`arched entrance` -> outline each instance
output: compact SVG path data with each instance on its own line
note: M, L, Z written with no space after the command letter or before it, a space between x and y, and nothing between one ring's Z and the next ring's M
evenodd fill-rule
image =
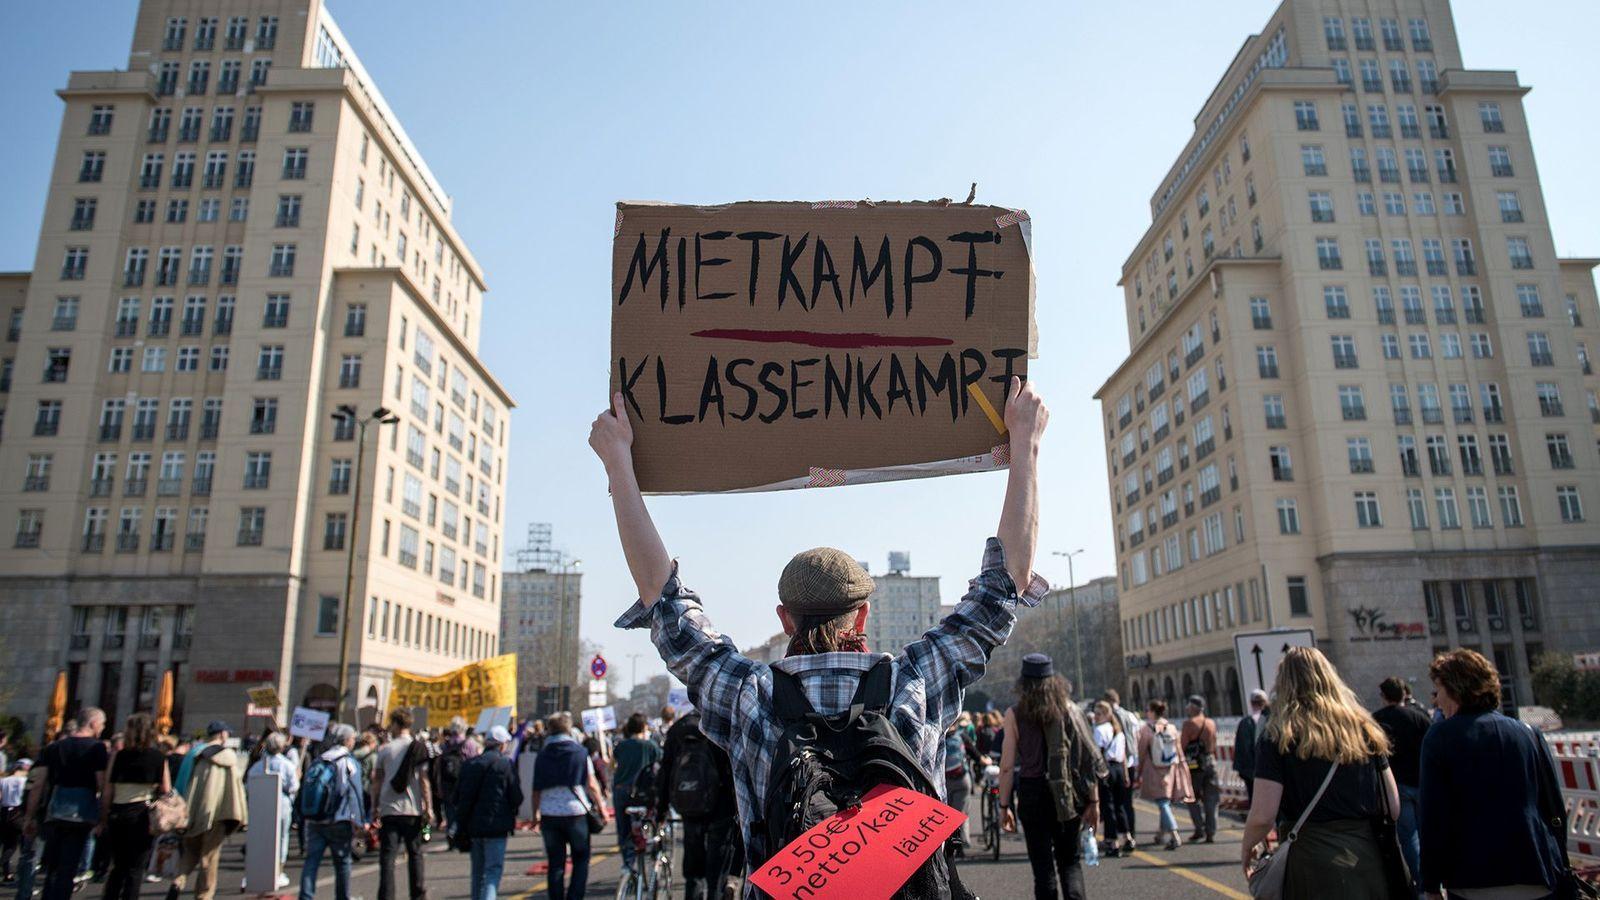
M1181 701L1186 702L1188 697L1194 695L1194 681L1192 673L1184 673L1182 680L1182 694Z
M1170 713L1175 696L1174 684L1170 675L1164 677L1163 682L1163 694L1162 699L1168 703Z
M1132 684L1131 699L1131 706L1127 708L1135 710L1143 710L1143 705L1141 685L1136 681Z
M1240 686L1238 675L1236 669L1230 666L1225 671L1226 704L1230 715L1244 715L1241 707Z
M306 692L302 701L302 706L324 712L333 713L337 707L337 690L335 686L323 683L319 683L311 686Z
M1219 714L1219 710L1216 681L1213 673L1208 670L1203 673L1201 693L1205 700L1207 713L1213 715Z

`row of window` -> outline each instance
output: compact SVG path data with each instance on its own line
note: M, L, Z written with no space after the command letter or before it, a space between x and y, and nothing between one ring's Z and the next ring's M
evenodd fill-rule
M498 635L385 599L374 596L369 599L367 620L367 637L401 646L461 659L480 659L498 653ZM339 603L337 597L322 597L318 635L336 635ZM330 630L322 630L322 622L334 623Z
M1375 50L1377 45L1371 18L1363 15L1350 18L1350 34L1357 50ZM1406 49L1399 20L1391 17L1379 17L1378 22L1378 33L1382 38L1384 49L1390 51L1402 51ZM1323 20L1324 36L1329 50L1341 51L1349 48L1343 19L1336 16L1325 16ZM1420 52L1432 51L1433 47L1430 28L1425 18L1411 17L1407 21L1412 50Z
M1344 269L1344 258L1338 237L1321 236L1314 239L1319 270L1338 271ZM1532 270L1535 266L1528 238L1524 236L1507 236L1505 240L1508 261L1513 270ZM1418 275L1417 261L1410 239L1392 239L1388 250L1393 253L1395 273L1404 276ZM1470 276L1477 274L1476 258L1471 238L1451 238L1451 249L1457 275ZM1389 275L1389 257L1381 239L1366 238L1363 245L1368 273L1374 276ZM1442 247L1436 239L1426 239L1424 245L1429 255L1429 272L1442 272L1443 265Z
M275 46L279 21L277 16L266 15L257 18L253 45L248 43L250 20L248 16L230 16L223 27L223 50L272 50ZM212 16L196 18L192 49L196 51L215 50L220 18ZM189 25L188 17L167 17L163 34L162 51L176 51L183 49Z
M157 286L174 286L184 282L192 286L209 285L216 253L214 246L202 245L191 248L186 280L184 274L182 247L158 247L153 284ZM149 272L151 253L148 247L133 247L126 250L122 283L124 287L143 286ZM266 274L271 277L293 277L297 253L297 244L284 242L273 245ZM64 252L61 279L71 281L86 280L90 248L83 246L68 246ZM237 284L243 268L243 247L231 245L222 249L219 283L223 285Z
M98 204L97 198L75 198L69 231L89 231L95 228ZM302 195L280 195L274 222L276 228L299 228L302 203ZM194 203L197 223L214 223L220 221L223 201L219 198L202 198ZM164 221L168 224L182 224L188 221L191 202L188 198L171 198L166 203ZM134 224L152 224L156 221L159 204L157 200L141 199L136 201L133 214ZM230 200L228 221L238 223L249 221L249 197L235 197Z
M1200 594L1123 620L1124 645L1131 649L1141 649L1198 634L1230 629L1264 621L1263 604L1257 581L1253 578L1248 581L1248 593L1244 582ZM1292 609L1306 604L1304 577L1290 576L1288 591Z
M185 106L177 117L177 143L195 143L204 138L213 144L231 142L236 117L240 125L240 141L247 143L259 139L263 108L258 105L247 106L236 116L236 107L229 105L217 105L211 110L209 131L206 127L206 116L204 107ZM173 110L168 107L157 107L151 110L145 134L147 143L166 143L173 134ZM316 105L310 101L293 101L290 106L289 133L303 133L312 131ZM103 136L111 133L115 117L115 105L93 105L86 130L89 136ZM97 164L92 172L87 164L80 174L80 181L100 181L105 157L104 151L90 151L97 157ZM224 64L224 75L234 74ZM85 162L89 160L91 154L85 154Z
M1374 148L1370 157L1365 146L1350 147L1351 178L1356 182L1363 184L1372 182L1374 161L1380 182L1399 184L1402 180L1401 158L1405 163L1405 176L1411 183L1429 183L1435 176L1440 183L1453 184L1459 181L1459 171L1453 148L1446 147L1436 148L1433 153L1431 171L1427 152L1419 148L1403 148L1398 155L1393 147L1381 145ZM1311 178L1326 177L1329 173L1326 152L1321 144L1302 144L1300 150L1302 173ZM1509 178L1516 176L1509 149L1505 146L1489 146L1486 152L1491 174L1496 177ZM1459 194L1447 195L1447 211L1459 208L1462 202Z
M1334 366L1341 369L1359 369L1359 357L1354 336L1334 334L1329 338ZM1554 367L1555 360L1548 332L1530 331L1525 333L1530 365L1536 367ZM1424 331L1406 335L1410 358L1418 360L1433 358L1432 337ZM1278 368L1275 349L1270 346L1257 346L1258 373L1264 378L1278 378ZM1461 335L1456 332L1443 332L1438 335L1443 359L1463 359ZM1494 358L1493 346L1490 333L1477 332L1469 335L1472 357L1478 359ZM1400 360L1401 354L1399 334L1384 333L1380 335L1381 356L1386 360ZM1576 346L1576 354L1581 367L1587 375L1592 368L1585 343L1580 341Z

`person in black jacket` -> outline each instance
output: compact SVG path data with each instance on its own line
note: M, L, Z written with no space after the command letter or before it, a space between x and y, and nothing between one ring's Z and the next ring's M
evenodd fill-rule
M1242 716L1236 728L1233 767L1244 782L1247 790L1247 800L1254 801L1254 775L1256 763L1256 743L1259 735L1265 728L1270 712L1267 692L1257 688L1249 694L1250 715Z
M582 900L586 891L591 844L588 813L592 809L609 819L591 755L573 736L571 715L562 711L546 719L547 736L534 764L532 801L534 826L541 830L548 866L547 892L551 900ZM570 884L563 883L568 854L573 865Z
M1420 782L1421 882L1430 898L1465 896L1513 896L1542 897L1555 891L1567 876L1564 839L1549 823L1565 821L1552 758L1542 735L1526 724L1498 713L1502 690L1494 664L1473 650L1459 649L1436 656L1429 669L1436 701L1446 718L1430 727L1422 741Z
M516 813L523 799L522 790L511 762L506 754L511 738L504 726L493 726L486 736L484 752L463 765L455 797L457 827L470 841L471 900L495 900L503 868L507 839L514 830Z
M725 895L730 876L743 870L742 841L739 833L732 767L727 753L709 741L700 730L700 714L693 712L675 722L666 734L663 760L657 780L657 820L666 820L670 806L677 806L684 823L683 871L687 900L721 900Z

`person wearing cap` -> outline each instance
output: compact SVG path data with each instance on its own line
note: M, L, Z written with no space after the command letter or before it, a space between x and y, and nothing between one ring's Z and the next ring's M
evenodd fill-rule
M1217 783L1215 764L1217 726L1214 720L1205 715L1206 703L1200 694L1189 696L1186 703L1186 718L1182 727L1180 737L1193 786L1194 799L1187 804L1194 830L1189 839L1191 843L1202 840L1206 843L1214 843L1217 811L1220 801L1220 789Z
M595 421L588 441L606 468L620 539L640 598L615 623L622 628L650 628L653 642L672 673L682 681L701 716L701 731L732 758L748 870L781 848L769 847L756 823L762 819L770 771L783 729L773 707L773 669L780 670L797 682L807 701L822 716L838 715L848 705L864 675L883 659L891 671L891 722L915 754L927 778L942 792L943 734L959 713L966 688L982 676L991 653L1008 639L1016 620L1016 605L1036 606L1049 585L1032 573L1038 522L1037 477L1039 445L1049 414L1034 388L1013 377L1008 381L1005 414L1011 463L997 535L986 541L981 570L954 612L905 648L868 648L864 636L874 582L864 569L842 550L820 548L795 555L778 580L778 620L790 639L786 658L770 665L742 656L731 639L716 630L665 548L642 497L632 459L633 432L621 393ZM747 883L746 896L755 896L755 888Z
M486 733L484 752L463 765L456 793L458 829L470 842L470 900L496 900L500 878L503 870L507 839L514 831L517 811L522 802L522 790L509 756L511 736L505 726L495 725ZM561 900L561 894L551 891L552 900ZM581 890L573 897L581 898Z
M26 791L28 773L32 766L32 759L22 757L0 779L0 876L7 884L13 880L12 862L23 836L23 803Z
M245 761L235 750L227 746L229 727L224 721L214 720L206 726L207 740L195 756L185 796L189 815L188 825L180 841L181 852L176 875L168 891L167 900L176 900L185 888L190 874L199 871L194 882L196 900L212 900L216 889L221 849L228 837L249 823L244 786Z
M1109 768L1082 708L1071 699L1070 685L1054 672L1052 658L1040 652L1025 655L1015 689L1018 702L1005 714L1005 736L1000 765L999 798L1005 831L1015 831L1020 820L1032 872L1035 898L1065 897L1080 900L1086 896L1082 868L1080 832L1086 828L1092 833L1099 822L1099 786L1108 778ZM1066 771L1055 770L1052 745L1059 737ZM1071 785L1070 799L1057 785ZM1080 785L1087 785L1087 793L1077 791Z
M326 818L304 818L305 854L301 870L299 900L314 900L322 858L328 856L334 869L335 900L348 900L352 870L352 849L354 840L367 824L361 767L351 752L356 743L356 730L346 722L328 725L321 753L308 769L302 785L319 780L319 773L331 768L331 793L335 799L331 815Z
M1233 767L1245 784L1247 792L1247 803L1253 800L1255 763L1256 759L1256 742L1270 716L1269 698L1265 690L1255 689L1249 695L1249 714L1241 718L1236 728Z

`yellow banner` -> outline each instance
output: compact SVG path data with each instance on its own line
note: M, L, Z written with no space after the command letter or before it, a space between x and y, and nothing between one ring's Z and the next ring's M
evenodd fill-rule
M424 676L395 670L390 693L389 711L421 707L427 709L429 726L437 729L456 716L463 716L470 726L475 722L483 709L491 707L514 707L516 700L516 657L514 653L488 658L437 676Z

